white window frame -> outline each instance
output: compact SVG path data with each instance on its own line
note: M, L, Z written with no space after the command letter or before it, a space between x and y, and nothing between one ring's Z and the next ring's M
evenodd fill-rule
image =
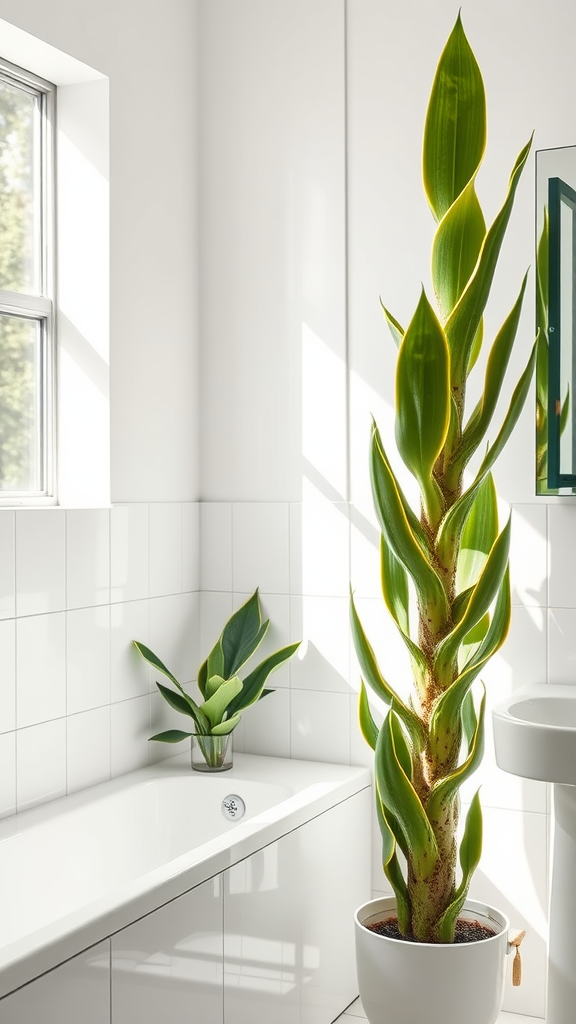
M41 349L42 370L41 375L42 431L43 435L42 456L42 478L44 485L41 491L0 492L0 507L53 505L57 503L56 486L56 211L55 181L56 86L40 77L0 57L0 79L39 97L40 135L40 155L37 172L40 176L40 209L37 228L40 238L40 263L39 274L40 294L28 294L0 289L0 312L33 320L40 324L42 342Z

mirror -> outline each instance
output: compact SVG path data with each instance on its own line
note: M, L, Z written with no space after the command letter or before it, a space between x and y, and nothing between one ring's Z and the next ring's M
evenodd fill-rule
M576 417L573 412L576 388L576 146L544 150L536 152L536 256L537 286L536 317L539 333L537 366L536 425L536 494L576 494Z

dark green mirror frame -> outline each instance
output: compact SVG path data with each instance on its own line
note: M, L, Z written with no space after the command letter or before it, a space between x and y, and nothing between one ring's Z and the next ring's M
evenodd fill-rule
M537 233L537 324L538 332L536 449L537 453L536 492L543 495L576 495L576 418L573 413L576 390L576 147L564 147L556 150L541 150L536 155Z

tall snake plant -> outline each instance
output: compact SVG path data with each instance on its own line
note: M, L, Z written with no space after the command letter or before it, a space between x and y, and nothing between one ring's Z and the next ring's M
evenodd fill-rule
M514 389L506 415L489 444L485 439L500 397L519 322L526 281L487 354L481 398L468 413L466 401L467 382L482 347L484 313L522 170L527 160L532 140L523 148L512 171L504 204L488 229L474 187L485 148L486 110L483 77L465 34L459 15L439 62L426 116L423 152L423 184L437 227L432 246L432 279L436 297L435 310L423 290L413 317L405 331L386 308L383 312L397 346L395 441L400 457L419 485L420 508L413 510L395 474L376 424L371 428L370 465L373 499L381 536L380 552L382 596L408 651L413 674L413 695L405 701L384 677L351 598L352 633L361 670L360 719L362 733L375 752L376 807L381 832L384 871L396 895L400 932L426 942L450 942L482 849L482 816L478 793L472 798L460 841L457 835L461 785L473 774L483 756L485 692L481 683L476 700L471 689L490 657L502 646L508 630L511 610L509 563L510 521L499 531L496 493L491 470L511 435L528 393L536 359L536 344ZM383 700L388 709L380 729L371 714L365 683Z

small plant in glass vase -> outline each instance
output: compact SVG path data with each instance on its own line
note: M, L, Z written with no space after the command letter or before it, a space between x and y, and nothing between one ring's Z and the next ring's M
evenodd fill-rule
M264 687L270 675L293 656L299 646L299 642L288 645L268 655L241 679L239 673L260 646L269 628L269 620L263 620L258 590L229 618L209 655L201 665L197 674L197 686L203 701L197 703L159 658L144 643L132 641L142 657L173 684L174 689L155 681L159 691L170 707L190 719L194 727L188 730L171 729L155 734L149 740L167 743L176 743L190 737L192 742L192 767L202 771L222 771L232 766L230 738L245 709L273 691Z
M395 896L362 906L355 917L360 995L370 1024L394 1024L425 1019L430 1024L494 1024L503 997L504 957L510 951L505 916L467 900L471 877L481 858L482 816L478 792L472 799L459 837L460 789L480 764L484 747L485 691L479 682L476 698L473 689L484 667L505 641L511 614L509 566L510 521L500 532L492 469L519 417L533 378L536 344L514 388L503 420L488 444L486 434L498 406L519 322L526 280L488 352L479 400L468 410L466 401L469 378L483 346L483 317L520 176L529 155L530 142L522 149L511 174L505 202L488 228L476 192L476 179L486 144L486 111L483 78L458 17L437 67L424 129L423 172L425 192L437 226L432 247L432 278L436 301L431 305L424 291L406 329L384 308L385 317L397 347L395 436L398 454L419 487L417 508L408 501L375 422L371 432L370 467L373 500L380 533L380 571L383 600L408 652L413 678L412 696L403 699L380 666L351 598L351 627L361 671L360 722L363 735L374 751L376 811L381 833L383 869ZM370 711L366 685L388 708L380 727ZM460 939L459 924L469 936L471 922L485 918L491 932L477 931L478 943Z

